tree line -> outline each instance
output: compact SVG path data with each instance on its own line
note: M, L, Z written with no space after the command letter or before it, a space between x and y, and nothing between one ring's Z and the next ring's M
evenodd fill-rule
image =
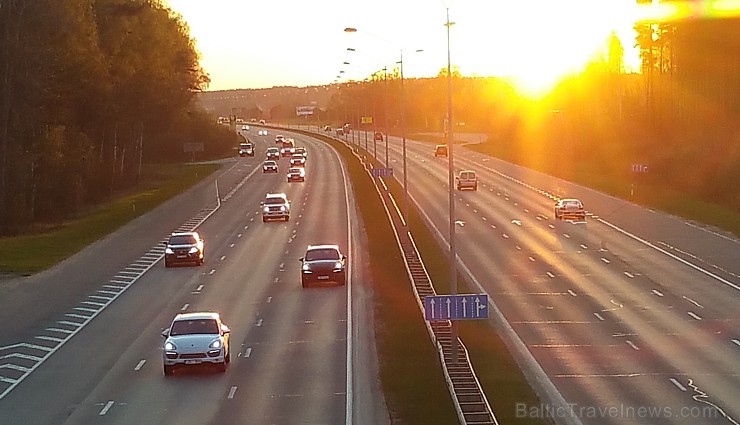
M583 72L566 77L545 97L534 99L523 98L509 81L497 78L463 77L452 71L454 131L471 131L489 133L488 150L507 159L568 178L577 179L579 173L599 174L606 179L628 183L638 181L678 194L685 193L740 211L740 92L740 18L700 18L671 22L644 22L636 25L635 46L640 48L641 72L625 72L623 60L624 49L615 35L607 43L606 54L589 64ZM369 126L361 123L361 116L373 116L376 125L381 131L387 126L397 134L401 128L400 77L396 71L387 79L371 75L367 80L336 84L328 113L331 121L352 123L357 128ZM435 78L409 79L404 80L404 117L407 131L443 131L446 114L446 68ZM633 173L633 165L642 166L645 173Z
M215 125L213 119L194 106L195 96L207 86L209 79L202 69L187 26L181 18L156 0L0 0L0 236L25 232L33 223L62 220L137 184L142 174L142 165L147 162L180 161L190 157L183 150L183 143L207 141L204 155L215 155L233 147L235 135Z

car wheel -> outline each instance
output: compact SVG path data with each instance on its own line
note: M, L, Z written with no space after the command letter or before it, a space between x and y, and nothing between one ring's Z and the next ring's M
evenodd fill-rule
M305 288L307 287L307 282L304 280L302 280L301 283L302 287Z
M265 217L263 215L262 220L264 222L266 222L267 221Z
M224 373L226 370L226 363L224 360L224 362L216 364L216 370L220 373Z
M474 189L472 190L477 191L477 187L478 187L476 183L474 186Z
M230 355L230 351L231 350L227 351L225 358L225 363L229 364L231 359Z
M166 265L164 266L168 268L171 267L171 264L166 258L164 264Z
M204 258L200 258L197 263L198 266L202 266L204 263Z
M165 365L163 366L164 374L165 376L169 376L173 374L174 370L174 365Z

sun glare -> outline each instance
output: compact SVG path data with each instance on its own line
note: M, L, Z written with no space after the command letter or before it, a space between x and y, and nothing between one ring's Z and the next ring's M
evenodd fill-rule
M626 0L569 0L556 2L539 0L529 0L504 3L499 3L491 9L490 16L498 17L494 37L501 45L495 47L487 64L483 64L477 73L507 77L519 91L530 97L540 97L550 91L559 80L583 70L587 64L597 58L605 58L607 42L613 32L620 40L625 52L625 67L630 71L637 62L637 53L634 49L634 29L636 3Z

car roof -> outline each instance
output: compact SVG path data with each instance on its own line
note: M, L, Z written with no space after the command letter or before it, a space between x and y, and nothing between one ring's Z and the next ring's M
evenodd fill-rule
M198 236L198 233L193 231L194 232L175 232L171 233L171 236L190 236L190 235L194 236Z
M284 193L267 193L266 195L266 199L268 197L278 197L287 198L287 195Z
M219 313L213 312L190 312L188 313L180 313L176 315L173 321L187 320L192 320L213 319L218 320L220 316Z
M317 249L335 249L339 252L339 246L336 244L321 244L319 245L308 245L307 247L307 251Z

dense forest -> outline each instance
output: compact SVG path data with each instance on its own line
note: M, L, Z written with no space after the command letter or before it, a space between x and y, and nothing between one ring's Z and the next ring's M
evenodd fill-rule
M236 136L204 111L219 108L202 106L222 95L205 91L210 80L202 68L186 23L157 0L0 0L0 236L26 232L32 224L63 220L137 185L145 163L181 162L190 158L183 145L204 141L202 157L225 156L234 145ZM566 78L545 97L523 98L507 80L486 77L463 77L452 68L453 130L489 133L486 150L503 158L569 178L585 170L611 180L642 181L679 193L686 193L740 211L740 105L740 18L700 18L669 22L639 23L634 44L640 48L642 64L639 74L626 72L622 63L623 48L616 37L610 40L602 58L593 61L583 72ZM402 86L398 68L385 75L373 75L362 81L303 88L279 87L244 93L244 99L271 99L265 106L254 100L220 106L270 120L296 120L295 107L317 101L317 114L302 121L326 124L352 123L357 129L363 127L361 117L373 116L378 126L400 132ZM403 80L403 106L407 132L443 131L446 114L447 74L445 67L436 77ZM635 176L632 165L644 165L648 172Z
M624 48L616 37L606 43L604 56L596 59L581 73L569 76L547 95L534 99L520 96L510 82L495 78L463 78L452 69L452 95L454 130L489 133L488 144L482 149L509 160L577 181L584 181L583 175L600 176L612 182L623 181L626 189L634 180L675 195L687 194L740 212L740 108L740 18L713 19L700 18L664 23L643 23L636 25L635 45L641 50L641 72L626 73L622 61ZM374 116L376 124L383 130L387 118L391 133L400 134L400 75L395 69L387 80L381 76L369 76L366 80L338 83L328 112L335 122L349 122L358 127L363 127L360 116ZM406 132L443 131L446 114L446 68L435 78L404 80L404 119ZM638 166L639 173L633 172L633 164Z
M0 0L0 236L24 232L35 222L61 220L137 184L144 162L181 161L189 157L183 152L183 143L209 141L204 147L204 155L221 153L233 146L235 135L215 125L213 119L194 106L195 96L208 85L208 77L199 65L199 59L185 23L156 0Z

